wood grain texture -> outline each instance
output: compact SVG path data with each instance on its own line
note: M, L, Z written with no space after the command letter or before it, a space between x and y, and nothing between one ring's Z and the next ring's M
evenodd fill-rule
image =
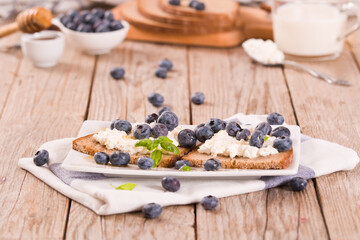
M311 136L336 142L342 145L352 148L359 154L360 150L360 114L358 104L360 101L360 92L359 69L347 47L342 55L336 60L322 63L317 63L305 64L310 67L327 73L336 77L351 81L352 87L344 87L331 85L300 72L289 69L285 71L298 119L303 132ZM360 181L360 168L358 165L355 169L349 172L341 172L322 177L316 179L317 192L325 219L330 238L335 239L356 239L360 234L360 196L360 189L357 187ZM353 48L357 57L359 46L357 45Z
M192 104L192 118L194 123L198 124L206 121L211 117L226 118L238 112L250 114L265 114L276 111L282 113L288 123L295 124L295 119L287 86L281 69L267 68L252 64L241 48L236 48L229 50L222 50L191 48L189 52L190 80L191 92L202 91L206 94L205 104L198 106ZM211 237L215 239L295 239L301 236L305 239L320 236L326 236L326 230L314 189L313 185L309 184L306 194L298 194L275 189L220 199L220 208L215 212L205 212L198 203L197 208L197 239L207 239ZM319 223L315 226L308 226L305 231L298 223L300 213L311 217ZM304 200L309 202L306 208L302 208ZM284 218L281 216L289 216Z
M65 228L69 200L17 166L18 158L28 156L32 156L43 142L57 138L74 136L81 125L84 117L89 91L83 91L90 89L91 75L87 68L94 68L94 58L83 55L73 49L68 48L56 67L49 69L42 69L34 68L31 62L26 59L22 60L0 121L0 131L4 137L0 137L0 166L0 175L7 178L6 182L0 185L0 239L7 239L33 238L42 239L62 239Z

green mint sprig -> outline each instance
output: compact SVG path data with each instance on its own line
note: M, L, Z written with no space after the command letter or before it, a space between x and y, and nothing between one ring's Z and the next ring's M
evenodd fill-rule
M130 191L134 189L137 185L138 184L130 183L126 183L122 185L121 185L117 187L116 187L111 184L110 185L114 188L118 190L128 190Z
M267 134L264 138L264 142L265 141L269 139L269 136Z

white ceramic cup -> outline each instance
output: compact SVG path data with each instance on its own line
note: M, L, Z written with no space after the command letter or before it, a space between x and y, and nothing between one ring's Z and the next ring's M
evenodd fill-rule
M25 56L31 60L36 67L45 68L52 67L56 65L64 50L65 42L63 33L56 31L47 30L43 31L33 34L23 34L21 38L21 45L22 51Z

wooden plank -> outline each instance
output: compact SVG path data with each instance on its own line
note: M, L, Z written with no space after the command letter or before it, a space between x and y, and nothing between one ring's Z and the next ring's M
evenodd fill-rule
M282 113L289 124L296 124L287 87L281 69L271 68L266 68L252 64L241 48L235 48L228 50L220 50L196 48L191 48L189 53L190 79L191 92L202 91L206 96L206 103L200 106L192 105L192 118L194 123L198 124L206 121L211 117L226 118L238 112L250 114L264 114L276 111ZM240 239L244 238L253 239L260 239L264 238L273 239L294 239L301 236L305 239L321 236L327 237L326 231L316 197L313 185L310 183L307 190L303 193L288 192L281 189L275 189L220 199L220 208L215 212L207 212L198 204L196 209L197 217L197 239ZM316 226L299 224L300 216L312 216L313 221L317 221ZM289 216L283 219L282 216Z
M125 118L131 122L144 121L145 115L158 110L147 101L147 95L152 92L160 92L165 98L165 104L171 107L178 114L180 123L190 123L188 95L187 74L186 47L181 47L129 42L125 42L109 55L100 56L98 61L89 109L88 119L111 120L117 118ZM83 211L71 207L67 231L71 233L77 232L77 236L86 236L86 228L80 228L82 219L89 218L95 224L91 226L95 232L101 232L103 239L132 239L136 238L159 239L195 239L194 220L194 205L185 206L165 207L160 219L145 220L141 213L130 213L103 217L97 216L83 207ZM154 71L157 67L158 61L166 57L174 61L174 69L168 73L168 78L162 79L154 77ZM126 71L125 79L116 81L110 77L109 73L112 68L117 66L123 66ZM71 239L74 235L67 234L67 238ZM98 224L100 218L102 225Z
M311 136L332 141L354 149L359 155L360 149L360 112L357 104L360 100L359 90L360 92L359 70L348 48L346 48L342 55L337 60L325 62L306 64L316 69L351 82L352 87L344 87L331 85L309 76L307 74L289 69L285 71L298 119L304 133ZM336 173L316 179L317 192L325 219L330 238L335 239L356 239L360 234L360 217L359 210L360 204L358 200L360 196L360 189L353 186L358 186L360 181L360 168L358 165L353 171ZM357 57L359 56L359 45L353 47Z
M6 182L0 185L0 209L1 213L0 224L0 239L7 239L34 238L41 239L63 239L68 209L69 200L17 166L18 158L32 155L43 142L57 138L74 136L82 123L85 113L91 80L92 72L88 70L94 67L94 57L84 55L68 47L59 63L56 67L49 69L34 68L29 60L22 61L0 121L0 131L4 137L0 138L0 166L1 164L0 175L7 178Z

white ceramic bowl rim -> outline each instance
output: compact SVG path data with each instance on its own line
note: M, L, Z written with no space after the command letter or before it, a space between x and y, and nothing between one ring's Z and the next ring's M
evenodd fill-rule
M62 32L53 30L46 30L32 34L23 34L22 37L22 41L27 42L29 41L34 42L39 42L43 43L46 42L61 41L64 39L64 35ZM45 38L48 37L57 37L53 39L43 40L38 39L40 38Z

